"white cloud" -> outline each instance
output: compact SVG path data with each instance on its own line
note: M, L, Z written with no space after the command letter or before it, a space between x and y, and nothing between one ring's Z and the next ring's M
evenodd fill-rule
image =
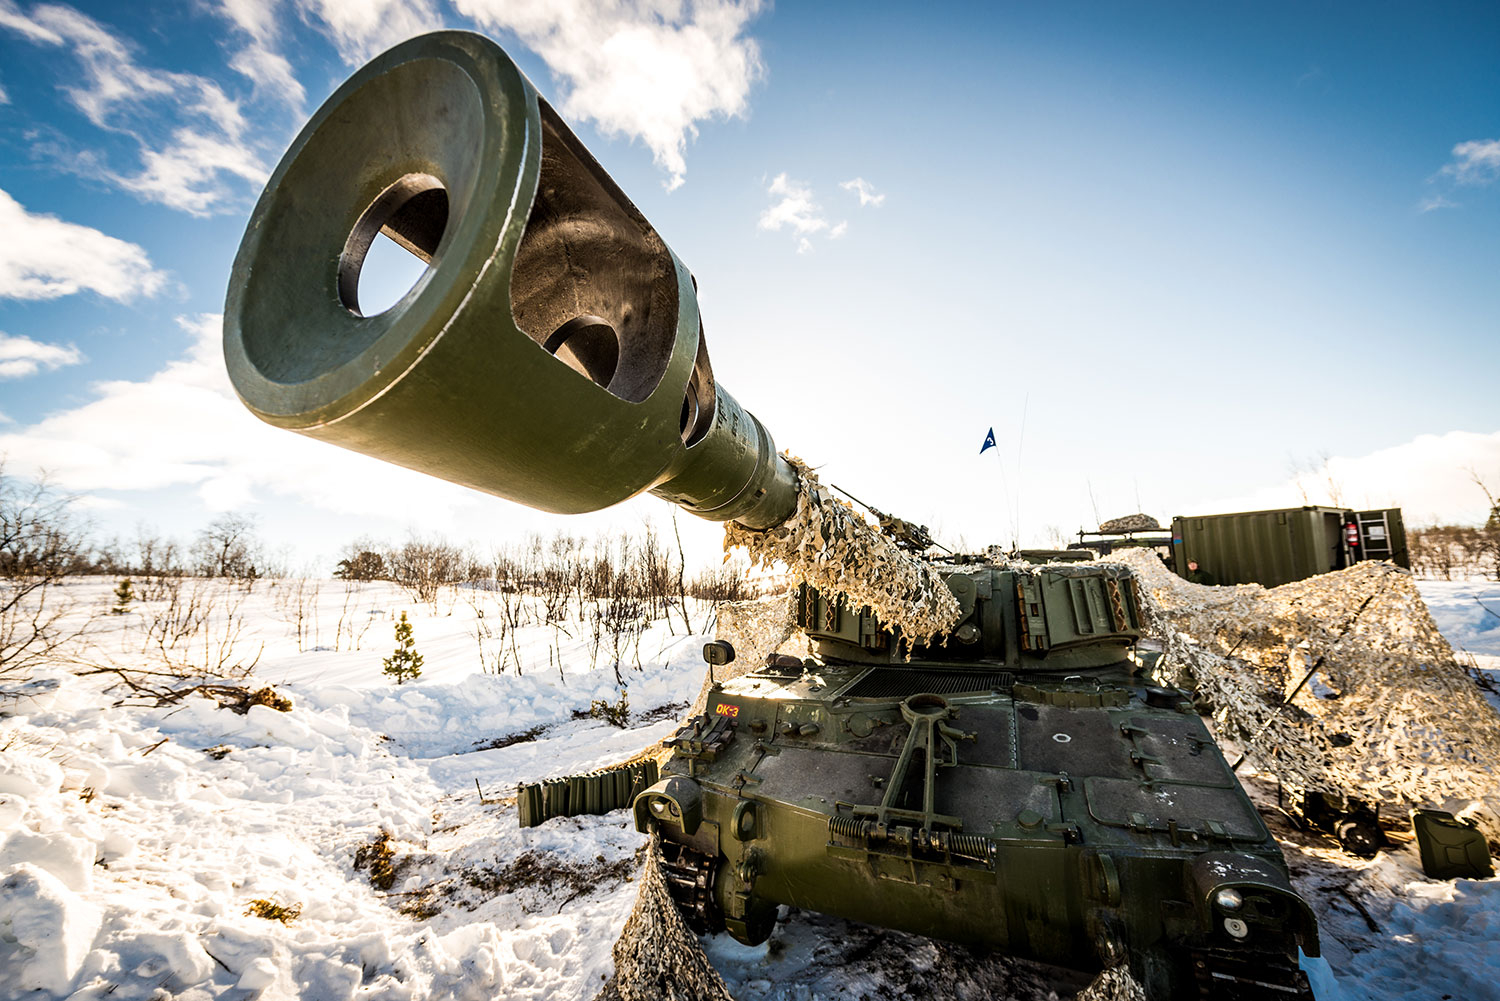
M115 178L121 187L166 206L200 216L206 215L232 196L232 191L221 178L221 173L227 173L258 185L264 184L269 175L255 155L242 145L185 127L174 132L172 144L158 150L145 150L142 155L143 169L134 175Z
M0 0L0 28L6 28L24 35L33 42L49 44L62 44L62 38L54 32L26 16L12 0Z
M151 96L171 96L186 76L147 70L136 65L125 44L91 18L70 7L59 5L41 5L34 8L31 21L42 33L28 33L22 25L7 23L38 43L71 47L83 70L83 79L77 84L63 88L72 101L94 124L108 129L112 112L120 105L137 103Z
M243 138L248 126L238 103L212 81L199 76L144 67L136 63L129 46L103 24L65 5L37 5L27 17L12 0L0 0L0 27L20 33L35 44L69 48L81 69L63 89L73 104L97 127L131 136L139 144L142 167L137 173L94 165L92 156L80 155L73 167L87 167L103 178L152 201L200 215L222 208L235 196L234 178L260 184L267 175L258 155ZM153 105L169 103L176 118L201 120L201 125L179 124L165 141L153 136L165 118Z
M42 343L23 336L0 333L0 379L20 378L32 375L43 369L50 370L81 362L83 357L76 347Z
M758 223L759 228L775 232L787 229L798 237L797 254L807 254L815 248L809 236L824 232L830 240L845 236L848 228L847 220L831 225L813 195L811 187L804 183L790 179L785 171L772 178L767 190L773 202L761 214Z
M253 81L257 87L265 89L276 95L291 108L300 114L306 98L305 89L295 77L290 61L264 44L253 43L232 57L230 67Z
M232 391L222 359L220 317L205 315L179 320L191 339L187 353L144 381L107 381L93 385L93 401L0 435L0 452L20 470L46 469L52 481L67 490L153 490L183 486L194 488L205 505L217 511L240 507L270 492L335 512L411 520L425 525L424 508L445 510L476 503L476 494L424 476L266 425L249 413Z
M1423 435L1404 443L1359 457L1331 457L1316 470L1298 475L1278 485L1238 497L1205 499L1191 504L1196 511L1244 511L1333 502L1336 489L1340 506L1362 509L1401 507L1408 525L1431 523L1480 524L1489 513L1483 493L1473 482L1470 470L1476 470L1494 488L1500 484L1500 430L1489 434L1455 431L1440 435Z
M430 0L294 0L304 19L317 18L325 25L346 61L352 64L360 64L387 48L407 38L442 27L442 21Z
M276 15L281 0L220 0L219 9L225 16L250 37L250 44L230 58L230 67L252 81L258 91L270 91L300 115L306 96L305 89L296 78L289 61L275 49L274 44L280 32Z
M787 173L783 172L774 177L767 189L774 203L762 212L759 221L759 228L771 231L778 231L788 227L796 233L805 235L827 229L829 224L820 207L815 201L810 187L801 182L790 180Z
M1459 203L1455 202L1440 194L1424 197L1418 204L1419 211L1424 213L1440 209L1458 207Z
M839 184L841 188L854 192L858 197L860 206L864 207L868 205L878 207L884 202L886 195L882 193L877 193L872 185L861 177L857 177Z
M0 286L0 298L38 300L53 299L87 290L118 301L127 301L139 295L152 295L164 288L166 274L155 269L143 247L105 234L93 228L60 220L54 216L30 213L4 190L0 192Z
M667 190L681 186L686 172L685 151L701 120L745 115L751 86L765 73L757 43L743 33L763 7L762 0L573 0L453 0L456 8L486 29L510 31L541 57L564 88L559 109L566 118L592 121L603 133L641 139L651 151L655 162L668 173Z
M0 105L5 105L11 103L11 101L7 92L3 86L0 86Z
M1440 174L1454 178L1458 184L1477 185L1490 183L1500 178L1500 139L1483 139L1458 143L1452 150L1454 161L1441 169Z

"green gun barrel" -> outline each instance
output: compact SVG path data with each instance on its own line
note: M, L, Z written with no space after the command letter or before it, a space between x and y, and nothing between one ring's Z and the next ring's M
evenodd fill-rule
M765 529L786 519L795 507L797 480L764 426L717 384L712 374L691 274L504 52L482 35L441 31L409 40L374 59L345 82L312 117L275 170L250 219L235 262L225 310L224 350L231 381L249 410L275 425L540 509L564 514L600 510L647 489L705 518ZM429 264L412 289L389 310L365 316L358 301L359 275L370 246L381 232Z

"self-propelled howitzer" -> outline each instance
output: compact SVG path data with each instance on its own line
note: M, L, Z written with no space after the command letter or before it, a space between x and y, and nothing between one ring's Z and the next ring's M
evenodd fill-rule
M682 910L696 926L756 943L769 935L779 905L792 905L1090 970L1127 962L1152 997L1281 997L1306 991L1295 952L1318 953L1315 920L1289 884L1281 854L1183 695L1136 684L1126 656L1142 630L1140 599L1128 570L1106 566L1040 567L956 556L935 568L960 606L958 622L939 638L907 637L834 593L801 587L794 612L814 655L778 656L710 689L706 709L677 732L657 783L632 798L637 826L662 833L665 866ZM763 427L714 380L691 274L505 54L483 36L446 31L405 42L360 69L314 115L280 163L255 209L236 260L225 313L225 356L233 383L248 407L269 423L552 512L593 511L647 490L702 516L767 530L796 512L800 479ZM394 307L366 315L359 279L373 241L383 234L428 263L424 274ZM733 652L719 642L704 653L722 664Z

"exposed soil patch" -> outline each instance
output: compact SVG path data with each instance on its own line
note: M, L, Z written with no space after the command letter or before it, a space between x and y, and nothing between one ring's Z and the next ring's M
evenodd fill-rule
M558 909L575 898L603 886L631 879L640 864L639 854L609 862L599 855L593 863L578 863L559 860L544 853L527 851L506 865L465 870L461 875L463 882L487 896L513 893L524 890L538 890L550 897L562 893L564 897ZM538 905L532 906L523 905L523 910L534 912L542 908Z
M689 703L684 701L665 704L638 714L632 720L632 726L642 726L672 719L678 719L689 706Z
M534 741L544 735L550 727L540 724L526 730L483 741L474 742L473 751L480 751L498 749Z

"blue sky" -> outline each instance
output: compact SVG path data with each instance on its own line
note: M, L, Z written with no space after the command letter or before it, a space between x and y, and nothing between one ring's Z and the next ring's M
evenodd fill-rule
M1500 486L1500 9L1493 4L976 4L917 10L913 5L379 0L237 0L73 6L0 1L0 443L14 473L46 466L59 484L84 494L102 531L130 535L138 522L185 535L224 509L258 515L267 536L311 560L361 533L395 538L412 527L493 542L533 531L589 532L668 512L650 499L581 521L544 517L263 428L229 398L215 344L229 266L260 185L307 116L366 57L430 26L478 28L502 42L698 277L716 375L792 451L864 499L931 525L947 543L1036 542L1139 507L1159 517L1302 501L1404 506L1412 519L1478 520L1485 504L1467 469ZM705 559L718 532L687 520L688 544ZM1002 446L980 458L977 447L992 425Z

